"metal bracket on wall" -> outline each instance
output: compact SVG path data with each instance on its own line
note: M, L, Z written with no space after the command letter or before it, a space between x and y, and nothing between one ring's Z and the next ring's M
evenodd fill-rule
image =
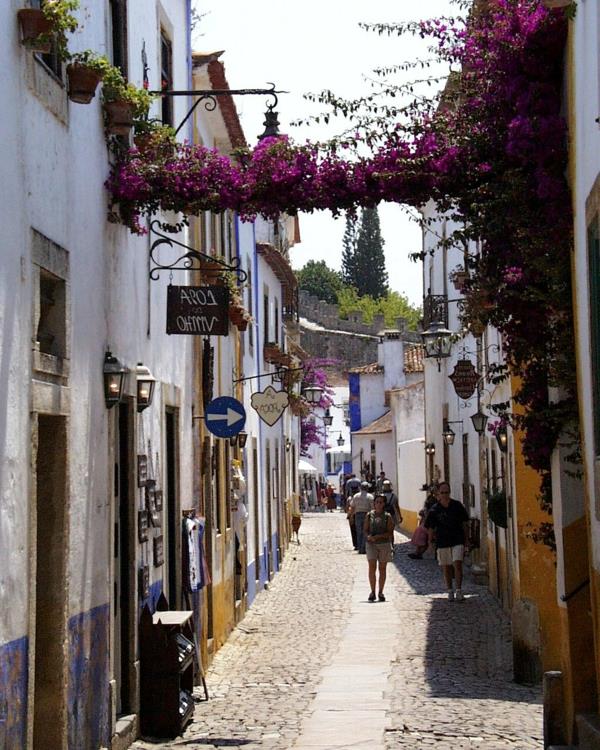
M204 106L207 111L215 111L217 104L217 98L223 96L233 96L264 95L272 97L273 101L267 105L267 113L273 113L278 103L278 99L277 94L289 92L275 89L275 83L269 82L271 87L270 89L231 89L197 90L171 90L151 91L150 93L158 97L171 96L169 97L183 96L198 97L195 101L185 117L177 128L175 135L179 132L191 116L200 103L204 102Z
M246 271L240 267L240 258L236 257L228 264L212 256L194 249L174 238L163 233L167 232L180 231L181 225L176 227L153 220L150 225L150 233L158 238L152 242L149 252L150 258L152 264L149 273L150 280L158 280L161 271L188 270L201 270L203 263L210 263L212 268L202 269L205 276L209 278L216 277L223 271L234 273L239 283L245 283L248 277ZM176 246L187 251L170 264L161 263L155 252L162 246L167 246L172 248Z

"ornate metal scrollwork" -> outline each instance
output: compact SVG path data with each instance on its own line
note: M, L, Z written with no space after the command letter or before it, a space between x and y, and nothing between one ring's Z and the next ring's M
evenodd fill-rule
M247 273L240 265L240 257L234 258L230 264L194 249L172 237L167 236L164 232L175 232L180 231L181 225L172 226L155 219L150 223L150 232L157 237L151 244L149 255L152 264L149 273L150 280L158 280L161 271L190 270L202 270L206 277L216 277L223 271L231 272L235 274L239 283L247 282ZM187 251L178 257L171 263L161 263L155 252L162 246L173 248L179 247ZM211 264L208 269L205 264Z

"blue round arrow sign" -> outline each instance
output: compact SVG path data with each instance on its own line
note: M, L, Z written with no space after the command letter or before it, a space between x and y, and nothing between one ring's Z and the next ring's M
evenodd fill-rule
M246 417L246 413L244 407L241 402L231 397L224 396L213 399L208 405L205 412L205 423L208 430L217 437L224 438L228 438L238 434L244 428Z

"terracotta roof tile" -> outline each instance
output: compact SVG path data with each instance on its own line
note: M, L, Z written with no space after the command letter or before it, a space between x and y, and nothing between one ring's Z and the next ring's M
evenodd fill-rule
M420 344L404 349L404 373L417 373L424 372L424 347Z
M376 362L347 370L349 373L366 374L374 374L383 373L384 367Z
M392 432L392 414L390 410L383 415L379 417L366 426L357 431L352 432L352 435L361 435Z

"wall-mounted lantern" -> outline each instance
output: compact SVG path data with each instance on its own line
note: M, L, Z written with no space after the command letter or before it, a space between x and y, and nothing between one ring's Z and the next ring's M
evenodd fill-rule
M332 425L333 421L333 417L330 413L330 412L329 408L327 408L324 416L323 419L324 426L328 427Z
M496 439L500 450L504 453L506 453L508 449L508 437L506 425L502 425L497 428L496 435Z
M425 451L426 455L430 456L434 456L436 451L435 444L431 443L427 443L425 447Z
M135 371L136 379L137 411L141 412L152 404L153 397L156 380L153 376L148 368L139 362L136 367Z
M344 445L345 441L341 433L337 440L337 444L340 448L341 447Z
M247 441L248 435L245 431L241 430L237 435L239 448L243 449L245 446Z
M303 388L302 393L307 402L311 404L315 404L319 402L323 394L323 388L314 385L312 386L307 386Z
M106 407L110 409L121 401L123 391L125 375L128 371L116 357L114 357L110 351L106 351L103 368L104 395Z
M446 425L442 433L442 436L445 444L449 446L453 445L455 440L455 433L449 425Z
M488 415L483 414L479 408L475 414L471 415L471 419L474 429L480 436L484 433L488 419Z
M441 359L450 357L452 342L452 332L445 325L443 321L432 321L428 329L421 334L426 358L434 358L438 360L438 369Z

